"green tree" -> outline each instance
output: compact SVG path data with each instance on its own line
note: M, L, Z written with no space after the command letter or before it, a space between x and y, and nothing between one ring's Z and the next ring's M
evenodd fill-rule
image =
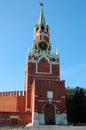
M73 122L76 123L86 123L86 100L84 94L84 92L82 88L77 88L75 94L73 98Z

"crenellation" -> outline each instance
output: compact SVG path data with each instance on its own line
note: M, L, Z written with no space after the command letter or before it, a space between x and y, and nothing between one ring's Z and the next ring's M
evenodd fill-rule
M20 96L23 96L23 91L20 91Z
M0 92L0 96L14 96L18 97L19 96L24 96L24 95L23 91L10 91L8 92Z
M19 91L16 91L17 95L18 97L19 95Z
M6 92L3 92L3 96L6 96Z

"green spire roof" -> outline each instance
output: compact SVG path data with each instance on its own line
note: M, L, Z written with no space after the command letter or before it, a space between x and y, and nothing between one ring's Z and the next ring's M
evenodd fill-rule
M40 3L41 9L40 10L40 14L39 19L37 23L38 24L46 24L43 11L43 5L44 4Z

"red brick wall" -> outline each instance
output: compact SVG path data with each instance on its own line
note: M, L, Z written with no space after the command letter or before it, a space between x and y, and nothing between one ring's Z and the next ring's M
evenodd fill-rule
M0 111L11 112L18 112L16 111L20 112L24 112L25 110L25 97L22 92L23 91L18 92L14 91L16 92L2 92L0 98Z
M52 68L52 72L54 76L60 76L59 67L59 63L58 65L54 65L53 63Z
M0 111L14 112L18 111L17 110L17 97L15 96L0 96Z
M27 112L26 113L24 112L19 112L21 113L15 112L1 112L0 115L0 119L1 119L2 117L4 120L2 123L1 120L0 120L0 125L1 124L10 124L11 126L12 122L12 118L11 120L10 116L18 116L20 120L18 123L18 124L23 125L25 125L31 122L31 113ZM8 120L8 119L10 119L9 123Z
M44 58L42 58L38 64L38 72L48 72L49 74L50 70L50 65L46 59Z
M25 112L25 97L23 96L18 96L17 99L17 111L21 112Z
M47 98L47 91L53 91L53 100L52 98L51 104L56 105L54 106L58 108L56 111L57 114L59 110L59 113L63 113L65 110L65 94L64 81L58 81L56 85L55 86L51 84L50 86L44 86L46 85L42 86L39 84L39 80L36 80L35 83L35 91L36 95L35 100L35 111L39 111L37 112L42 113L44 110L46 105L50 103ZM44 80L41 80L41 85L43 83L44 85L44 81L46 81L46 79ZM50 80L47 81L48 83L49 81Z

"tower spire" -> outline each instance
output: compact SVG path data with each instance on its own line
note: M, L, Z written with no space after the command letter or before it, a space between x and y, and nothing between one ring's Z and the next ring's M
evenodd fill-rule
M48 24L46 24L43 11L43 3L40 3L40 15L38 20L35 26L34 27L34 41L33 48L34 52L35 50L39 52L45 52L43 51L47 52L45 53L50 52L51 48L51 46L49 40L49 35L50 37L49 32L49 28ZM40 47L41 46L43 47Z
M43 26L46 22L45 21L43 10L43 5L44 7L43 3L40 3L40 14L38 22L38 24L43 24Z

